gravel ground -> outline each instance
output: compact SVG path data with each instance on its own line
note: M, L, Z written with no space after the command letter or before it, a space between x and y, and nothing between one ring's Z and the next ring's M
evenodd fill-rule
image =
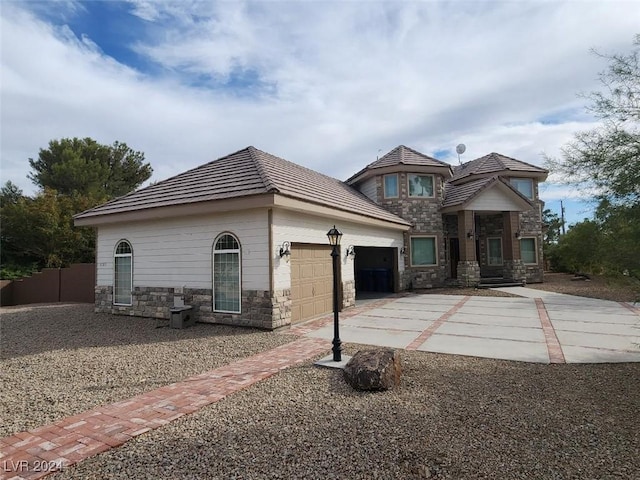
M618 279L599 276L591 276L590 280L575 280L575 276L571 274L546 272L544 276L544 283L535 283L527 284L526 287L540 290L593 298L624 302L640 302L640 283L631 279ZM416 290L416 293L427 294L441 294L502 297L517 297L517 295L490 289L483 289L451 287L443 288Z
M50 478L86 479L97 478L346 478L448 478L452 479L539 478L636 479L640 472L640 364L545 365L416 352L401 351L404 369L401 388L385 393L355 393L344 383L340 371L316 368L309 363L292 368L155 431L149 432L118 448L81 462ZM293 340L287 335L203 324L185 330L155 329L155 320L94 314L90 305L7 308L1 309L2 390L0 394L0 436L37 426L106 403L111 403ZM353 355L361 347L346 343L345 352Z
M57 479L138 478L165 478L256 479L279 478L412 479L417 478L478 479L565 479L636 479L640 471L640 439L638 421L640 406L640 364L592 365L540 365L403 351L402 387L385 393L356 393L345 384L340 371L306 365L290 368L271 378L156 431L149 432L119 448L94 457L53 476ZM347 351L354 354L356 347L348 344Z
M0 381L4 388L0 389L0 437L46 424L100 405L112 403L215 368L262 351L269 350L292 340L291 336L248 329L202 324L182 330L156 327L156 320L94 313L92 305L66 305L4 307L0 309L0 357L2 361Z
M625 279L616 279L599 276L591 276L589 280L575 280L575 275L560 273L545 273L545 282L540 284L531 284L526 286L536 289L579 296L625 302L636 302L640 303L640 282L634 280L629 278Z

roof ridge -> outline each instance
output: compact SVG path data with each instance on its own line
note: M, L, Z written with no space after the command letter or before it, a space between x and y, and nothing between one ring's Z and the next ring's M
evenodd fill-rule
M258 173L266 188L268 192L278 192L280 191L276 184L271 177L268 170L265 167L260 156L261 155L256 154L259 152L265 154L267 153L251 146L246 147L251 157L251 158L255 165Z

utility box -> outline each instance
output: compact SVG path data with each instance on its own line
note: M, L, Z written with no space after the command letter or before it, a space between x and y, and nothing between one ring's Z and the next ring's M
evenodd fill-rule
M174 307L170 308L170 322L169 326L172 328L180 329L195 325L195 318L192 310L192 306L181 306L179 307Z

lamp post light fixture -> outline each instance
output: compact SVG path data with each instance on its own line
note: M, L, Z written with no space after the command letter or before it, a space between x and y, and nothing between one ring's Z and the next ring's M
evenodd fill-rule
M333 354L333 361L337 362L341 362L341 342L339 336L339 316L338 312L339 308L338 301L338 292L339 288L338 281L338 262L340 255L340 242L342 234L334 225L327 234L332 250L331 254L333 262L333 299L334 321L334 337L332 342L333 346L332 350Z

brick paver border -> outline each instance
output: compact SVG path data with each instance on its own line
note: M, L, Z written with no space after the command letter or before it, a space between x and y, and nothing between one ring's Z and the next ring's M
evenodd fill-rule
M301 338L292 342L202 374L150 391L129 399L93 409L48 425L0 439L0 479L36 479L122 444L135 437L166 424L182 416L192 413L233 393L246 388L292 365L301 363L327 351L330 346L326 340L311 338Z
M551 322L545 305L542 298L534 298L535 301L539 317L546 343L549 357L550 363L566 363L563 351L560 343L558 339L554 328Z
M423 344L434 334L436 330L462 307L472 296L466 296L462 299L446 312L437 319L426 329L406 347L406 350L415 350Z

